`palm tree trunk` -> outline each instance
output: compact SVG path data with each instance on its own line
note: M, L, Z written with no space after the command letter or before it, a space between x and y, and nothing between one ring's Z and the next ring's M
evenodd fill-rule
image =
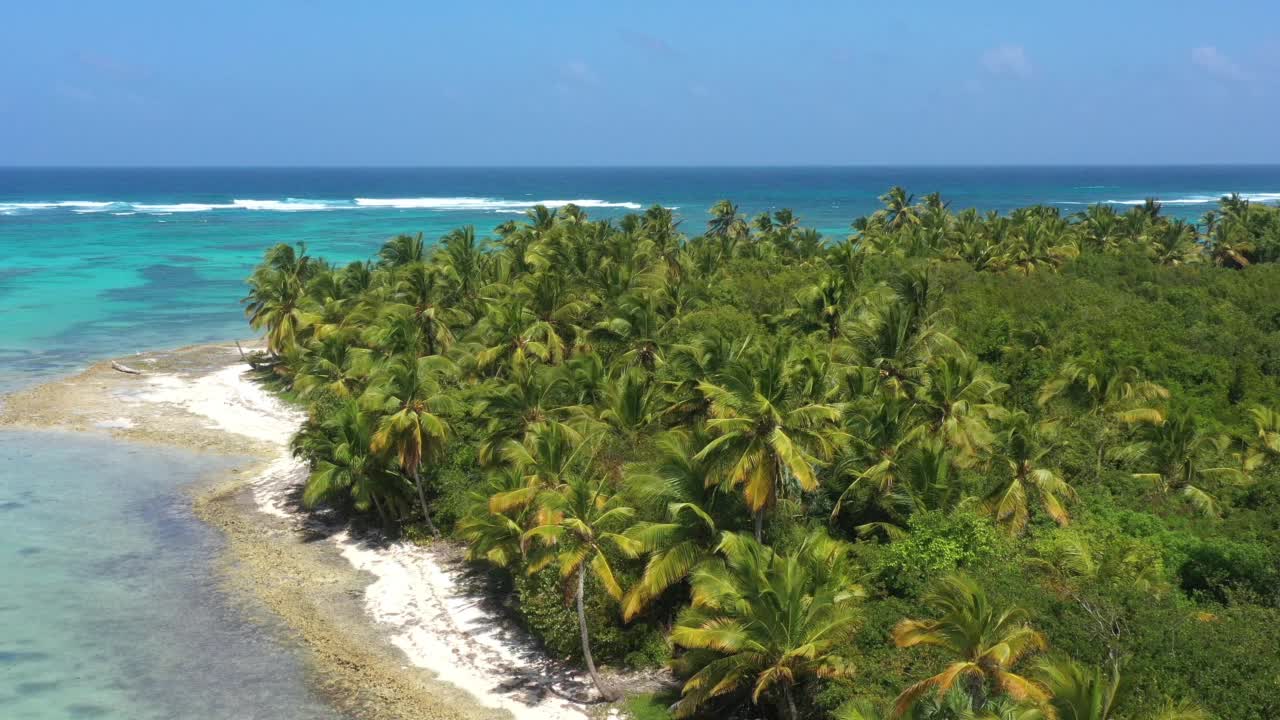
M605 700L612 701L617 699L613 690L605 685L598 673L590 649L588 629L585 615L584 600L585 568L580 566L577 575L576 604L581 637L583 655L589 674L601 695Z
M412 468L411 475L415 483L425 522L433 537L439 540L440 534L433 522L430 515L423 485L417 468Z
M376 493L371 493L371 497L378 516L384 530L389 530L391 526L389 519Z
M755 540L759 543L763 543L763 533L764 517L765 511L763 507L754 512L754 534Z
M792 720L798 720L799 716L790 684L784 684L784 694L787 707L788 717Z
M971 706L975 711L982 709L986 705L985 679L980 676L971 676L968 681L968 685L967 689L970 696Z

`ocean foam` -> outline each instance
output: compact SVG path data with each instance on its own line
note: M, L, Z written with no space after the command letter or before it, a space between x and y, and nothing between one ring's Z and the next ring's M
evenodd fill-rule
M414 198L356 198L352 200L295 198L273 199L233 199L230 203L202 202L150 203L119 201L87 201L79 200L14 202L0 203L0 215L16 215L28 212L68 210L77 213L95 213L111 211L115 214L146 213L156 215L166 215L174 213L201 213L228 210L263 212L308 212L371 209L409 209L439 211L463 211L520 214L540 204L555 209L571 204L584 208L609 208L639 210L643 206L638 202L591 199L508 200L484 197L418 197Z
M351 203L344 201L334 201L287 198L282 201L276 200L236 199L232 200L232 206L236 208L260 211L280 211L285 212L334 210L352 207Z
M621 208L639 210L643 205L633 202L614 202L596 199L552 200L531 200L519 201L480 197L420 197L418 198L355 198L355 205L364 208L421 209L444 210L520 211L532 208L537 205L543 205L549 208L559 208L571 204L584 208Z
M217 209L230 209L236 206L228 204L187 203L165 204L155 204L133 203L132 207L141 212L162 214L177 213L208 212Z
M1157 197L1156 199L1163 205L1173 206L1186 205L1212 205L1216 204L1230 193L1223 193L1212 195L1204 194L1179 197L1166 199ZM1108 199L1096 201L1058 201L1051 204L1059 205L1088 205L1101 204L1131 206L1140 206L1146 202L1146 198L1141 199ZM1240 193L1241 198L1253 202L1265 203L1274 202L1280 202L1280 193L1274 192L1261 192L1259 193Z

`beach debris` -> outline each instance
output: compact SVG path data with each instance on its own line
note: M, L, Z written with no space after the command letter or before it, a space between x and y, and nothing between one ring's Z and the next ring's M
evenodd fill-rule
M113 369L122 373L134 375L143 375L142 371L126 366L114 360L109 363Z

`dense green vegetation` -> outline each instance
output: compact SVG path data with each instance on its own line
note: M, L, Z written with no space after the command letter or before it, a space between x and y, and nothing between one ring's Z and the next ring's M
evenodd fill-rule
M594 665L670 665L684 687L678 697L632 701L648 715L666 701L676 715L872 718L1268 719L1280 716L1280 313L1280 213L1230 196L1198 226L1164 217L1155 201L1121 214L1104 205L1067 218L1044 206L1001 215L953 211L934 194L918 202L896 187L844 240L822 238L785 210L748 219L724 201L694 238L661 206L613 223L590 221L579 208L537 209L483 241L465 227L428 246L419 235L395 237L370 261L337 268L286 245L275 246L250 280L249 315L270 346L262 365L308 404L311 416L293 447L313 468L303 497L398 531L424 523L465 540L471 557L504 578L527 624L553 652L581 657L607 698L627 690L606 686Z

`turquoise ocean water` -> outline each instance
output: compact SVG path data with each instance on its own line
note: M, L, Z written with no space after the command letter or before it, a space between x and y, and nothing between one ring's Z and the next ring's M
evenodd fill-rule
M1280 166L1174 168L450 169L154 169L150 170L0 169L0 392L73 372L94 360L140 350L247 336L240 304L244 278L270 243L305 241L314 252L341 261L367 257L392 234L422 231L430 239L460 225L473 224L482 235L536 203L578 202L592 217L613 217L657 203L676 208L687 232L696 235L716 199L731 198L748 214L787 206L826 235L843 236L854 218L874 211L878 194L897 183L920 195L937 190L955 206L1002 210L1045 202L1071 213L1097 201L1128 205L1157 196L1171 214L1197 219L1223 193L1238 191L1261 202L1280 201ZM294 652L256 624L247 622L218 588L212 572L219 539L191 516L183 486L219 468L220 462L187 453L140 448L101 437L0 431L0 718L330 718L306 687Z
M229 467L232 463L191 453L136 446L103 437L55 432L0 432L0 647L0 718L34 720L76 718L115 720L338 719L307 687L299 661L271 626L249 621L219 586L214 570L221 538L193 518L189 498L179 490L186 484Z

